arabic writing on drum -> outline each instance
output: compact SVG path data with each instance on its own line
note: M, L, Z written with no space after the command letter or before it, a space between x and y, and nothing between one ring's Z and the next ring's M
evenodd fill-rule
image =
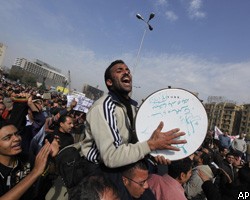
M160 121L164 121L164 128L167 129L162 131L167 131L174 128L179 128L187 134L180 139L186 139L189 143L182 145L175 145L182 150L183 157L186 156L197 149L205 137L207 125L207 118L205 110L199 99L189 92L181 89L166 89L157 92L148 97L145 101L141 106L138 113L136 121L136 129L138 136L138 138L144 140L151 135L153 130L156 128ZM175 154L180 152L174 152L168 151L167 154ZM163 151L155 151L158 153Z

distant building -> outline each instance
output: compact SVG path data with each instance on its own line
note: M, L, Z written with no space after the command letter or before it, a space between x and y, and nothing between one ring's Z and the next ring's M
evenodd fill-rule
M242 106L242 114L240 126L240 130L239 131L240 133L243 132L246 134L248 134L246 133L250 134L250 104L245 104L243 105Z
M241 117L241 106L239 106L233 103L229 103L225 102L217 103L213 102L215 103L208 103L204 104L208 117L208 129L210 130L214 130L215 125L216 126L221 130L224 132L226 131L233 135L237 135L239 132Z
M46 86L48 87L52 86L54 87L61 86L65 86L66 81L67 81L66 77L62 74L61 75L61 70L58 69L44 62L37 59L33 62L26 60L28 59L22 58L16 58L14 65L12 67L13 69L18 70L23 70L29 73L30 73L36 77L38 83L43 83L44 80Z
M83 88L83 92L87 98L88 98L95 101L101 97L104 93L104 91L98 89L98 87L95 87L85 84Z
M2 43L0 43L0 66L4 65L3 64L4 59L7 47L8 46L6 46Z

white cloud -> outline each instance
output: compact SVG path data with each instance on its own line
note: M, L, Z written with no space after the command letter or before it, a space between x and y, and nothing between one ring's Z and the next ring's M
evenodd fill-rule
M198 92L200 98L206 101L208 96L223 96L230 100L236 101L240 103L245 102L250 102L248 91L248 87L250 83L248 76L250 73L250 67L249 69L250 62L240 63L216 63L197 57L190 55L173 55L163 54L161 55L151 55L147 57L141 58L141 62L136 70L134 80L136 84L141 86L141 88L136 90L137 92L141 90L142 94L136 96L136 98L140 99L144 98L155 91L169 86L186 89L194 92Z
M179 18L178 17L173 11L166 11L165 14L168 20L171 21L175 21Z
M188 12L191 19L201 19L206 17L206 13L202 11L201 10L202 4L203 6L203 1L201 0L191 0L189 5Z
M89 84L93 86L97 86L106 92L106 87L104 83L103 76L106 67L114 60L118 58L122 58L134 72L134 86L133 97L139 101L157 90L170 86L180 88L199 93L200 98L206 101L208 96L222 96L240 103L245 102L250 104L249 89L250 81L249 77L250 71L250 62L232 63L219 63L198 57L193 55L169 54L147 54L142 56L134 71L133 68L135 62L134 53L127 52L121 55L117 55L112 57L98 58L93 50L83 47L76 47L68 43L56 43L40 41L32 41L28 44L24 45L15 53L31 60L37 58L55 67L62 69L62 72L66 75L69 69L71 72L72 88L75 88L81 92L83 84ZM13 60L17 57L13 56L11 60ZM24 48L26 54L22 53ZM8 57L12 55L8 54Z

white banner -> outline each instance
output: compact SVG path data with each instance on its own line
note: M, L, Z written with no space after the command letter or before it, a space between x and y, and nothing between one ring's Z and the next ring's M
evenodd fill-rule
M223 133L216 125L215 128L215 132L214 139L220 140L219 139L219 135L222 135Z
M216 125L215 128L215 132L214 139L220 140L219 139L219 135L222 135L223 133ZM235 135L231 136L233 135L228 135L228 138L229 136L232 142L234 139L239 137L239 135Z
M74 108L74 110L80 111L86 113L87 113L89 109L92 105L94 101L82 95L68 95L67 98L67 107L69 107L72 101L75 99L75 100L77 103L77 104Z

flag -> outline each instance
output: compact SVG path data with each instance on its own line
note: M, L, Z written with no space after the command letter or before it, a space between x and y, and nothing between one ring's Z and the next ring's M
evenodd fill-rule
M217 140L219 139L219 135L222 135L224 133L216 126L215 125L215 130L214 139L218 139Z
M239 138L239 135L231 136L230 134L229 136L231 140L231 143L234 139Z

